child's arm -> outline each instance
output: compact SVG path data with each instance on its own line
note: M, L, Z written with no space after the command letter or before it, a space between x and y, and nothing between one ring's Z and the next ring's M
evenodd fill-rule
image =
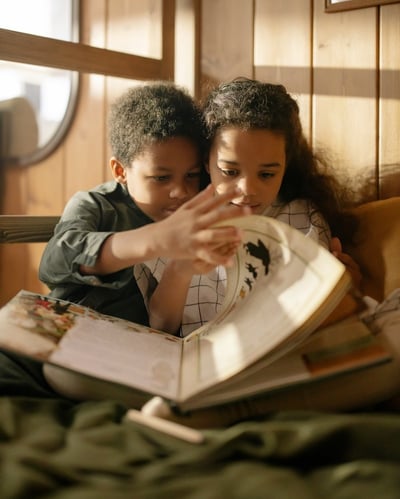
M162 256L175 259L199 259L215 266L227 264L230 257L220 252L217 248L223 243L230 243L234 244L240 242L241 236L240 230L232 226L210 227L216 223L230 218L249 214L247 209L226 204L238 194L234 191L221 195L215 196L211 185L182 206L175 212L164 220L135 229L112 234L104 241L95 265L91 267L81 265L80 270L82 274L95 274L102 275L109 274L134 265L134 264Z
M188 291L193 275L198 274L207 274L213 270L215 266L200 260L169 260L165 267L162 276L149 301L148 306L149 322L151 327L173 334L177 333L181 325L184 309L186 303ZM237 245L224 244L217 250L231 258L237 249Z
M358 289L360 287L362 276L359 265L357 263L350 255L342 251L342 245L340 239L336 237L332 237L330 244L330 249L331 253L343 263L348 271L352 277L354 286Z
M148 307L149 321L150 326L156 329L173 334L177 334L181 325L184 307L186 302L187 295L191 280L194 273L192 262L188 260L175 261L171 260L166 265L161 279L149 301Z

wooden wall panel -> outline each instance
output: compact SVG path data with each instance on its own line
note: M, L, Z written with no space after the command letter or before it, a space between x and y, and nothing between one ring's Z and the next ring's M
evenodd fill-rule
M107 3L108 6L106 32L107 48L113 50L121 51L142 56L160 59L162 54L162 45L161 41L162 31L161 27L162 17L162 0L142 0L138 1L112 0Z
M68 135L68 139L65 143L66 152L64 161L65 177L65 184L63 196L63 206L76 191L90 188L103 182L105 178L106 167L104 127L104 107L105 79L104 75L84 74L80 76L80 89L79 100L75 117ZM103 0L83 0L81 10L81 39L85 44L102 48L106 48L106 28L107 2Z
M313 101L313 140L316 147L328 148L336 165L337 174L348 178L356 190L355 197L361 199L375 198L377 194L375 181L377 168L377 66L377 16L378 8L374 7L346 12L328 14L324 12L323 2L314 0L314 41L313 70L314 74ZM362 187L364 183L369 192L365 193Z
M214 84L240 76L253 77L253 40L254 0L202 0L202 17L201 62L201 94L204 95Z
M7 299L15 295L18 290L25 287L25 275L20 270L23 265L28 259L28 246L24 244L16 245L0 245L0 293ZM27 196L26 181L23 168L8 168L6 167L2 175L3 191L1 202L3 213L6 209L11 214L23 214Z
M384 198L400 195L400 3L381 7L380 28L380 74L379 127L379 161L380 197Z
M310 0L282 0L278 2L272 2L268 0L256 0L255 17L254 50L255 77L263 81L283 84L299 103L302 122L306 135L310 138L311 130L310 107L311 85L311 60L312 50L311 45L312 39L311 22L312 10Z
M200 50L201 28L201 0L176 0L175 35L175 64L174 79L176 83L185 87L197 99L200 94Z

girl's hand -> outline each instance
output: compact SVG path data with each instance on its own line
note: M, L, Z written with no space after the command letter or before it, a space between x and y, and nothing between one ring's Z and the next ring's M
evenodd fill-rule
M187 260L174 260L173 262L169 262L169 265L174 267L176 274L183 278L184 275L190 276L190 280L193 275L202 274L206 274L212 271L216 266L214 265L199 259L193 260L185 259Z
M357 263L350 255L342 251L342 245L340 239L336 237L332 237L330 244L330 249L331 253L339 259L345 266L348 271L352 277L355 287L360 288L362 277L359 265Z

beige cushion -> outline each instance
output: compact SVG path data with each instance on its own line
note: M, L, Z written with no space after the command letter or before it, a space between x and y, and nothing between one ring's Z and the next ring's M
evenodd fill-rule
M400 197L393 197L387 199L369 202L359 206L353 210L360 219L360 230L356 245L346 249L360 266L363 277L361 288L363 294L371 296L380 301L396 288L400 288Z

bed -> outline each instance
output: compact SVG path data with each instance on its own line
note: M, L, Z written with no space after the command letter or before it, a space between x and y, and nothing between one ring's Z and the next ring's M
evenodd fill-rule
M190 443L126 418L128 407L117 399L74 401L61 398L49 388L43 377L40 365L23 358L0 352L0 498L5 499L42 497L59 499L140 498L265 498L328 499L371 498L398 499L400 495L400 405L395 397L379 399L352 410L333 411L318 405L309 408L295 402L285 406L277 404L273 409L248 417L245 410L237 412L228 424L210 424L201 430L205 440L200 444ZM371 202L359 208L365 236L351 251L360 263L365 276L364 291L379 299L400 285L399 223L400 219L400 198Z

